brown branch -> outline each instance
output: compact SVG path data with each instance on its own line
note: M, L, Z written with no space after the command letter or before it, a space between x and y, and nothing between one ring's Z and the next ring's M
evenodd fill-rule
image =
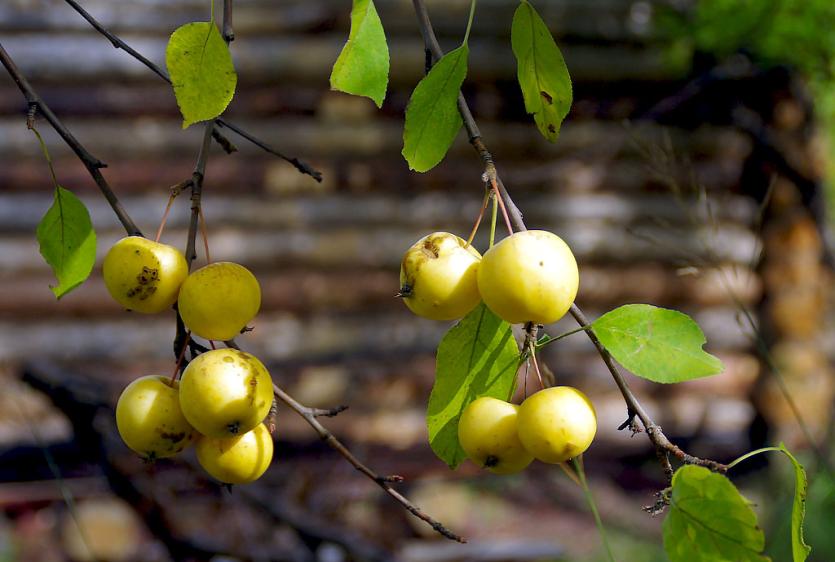
M402 477L394 475L386 476L381 476L364 464L355 456L327 429L318 421L315 411L302 405L276 385L274 385L274 391L277 398L286 404L306 421L318 434L322 440L335 450L360 472L372 480L413 515L427 523L436 531L445 537L458 542L465 543L465 539L449 530L444 525L427 515L404 496L390 486L390 483L402 481Z
M222 35L227 44L233 42L235 37L232 22L233 20L232 16L233 8L233 0L223 0L223 12Z
M654 422L630 388L608 352L598 339L592 330L584 330L597 350L611 374L626 403L628 416L627 421L618 429L632 428L634 419L637 415L645 429L648 437L655 447L666 476L671 476L668 454L672 454L683 463L700 465L723 474L727 469L727 465L708 459L703 459L688 454L668 439L659 425ZM512 221L517 230L527 230L521 214L497 175L493 158L483 141L476 123L463 96L459 92L459 108L464 125L470 138L470 142L485 164L485 173L489 179L495 179ZM412 0L425 45L435 62L444 55L434 33L424 0ZM581 327L591 325L577 304L572 304L570 313Z
M320 415L321 410L310 408L301 404L275 384L273 384L274 393L277 398L287 405L310 425L324 442L336 451L361 473L373 481L413 515L430 525L435 531L447 538L462 543L467 543L466 539L450 531L442 524L423 512L408 499L390 486L390 483L402 482L403 478L398 475L380 475L364 464L342 443L326 428L318 420L316 416ZM234 340L228 340L224 342L228 348L241 349Z
M81 7L76 0L64 0L86 20L93 28L110 41L113 46L124 51L148 68L164 81L171 84L170 78L164 70L137 51L116 35L107 29L88 12ZM312 177L318 182L322 182L322 174L307 163L295 157L288 156L255 137L238 126L222 118L217 118L214 122L215 126L214 137L222 136L217 127L226 127L263 150L286 161L294 166L299 172ZM224 9L224 21L228 12L229 18L228 23L223 23L224 35L228 42L232 39L227 37L227 31L231 33L231 4L230 0L225 0ZM229 141L225 139L220 143L228 153L235 146Z
M29 104L27 123L31 129L35 112L40 112L64 141L79 158L90 174L126 231L128 235L142 236L142 233L133 221L99 170L107 165L89 153L86 149L63 124L60 120L32 87L5 49L0 43L0 61L13 79Z
M196 239L199 221L201 205L203 180L205 175L205 170L212 138L213 124L210 122L205 125L203 140L198 155L197 161L192 175L191 184L191 213L185 257L190 268L196 256Z

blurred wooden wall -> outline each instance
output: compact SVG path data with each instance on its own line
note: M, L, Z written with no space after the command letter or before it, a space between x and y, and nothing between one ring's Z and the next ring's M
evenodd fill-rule
M423 415L433 377L434 349L448 325L414 318L397 299L399 257L414 240L435 229L467 235L481 203L481 166L462 134L443 164L427 174L411 173L400 156L403 112L410 92L423 73L424 54L409 0L378 0L393 59L390 91L381 111L369 101L327 91L330 67L349 32L349 1L241 0L236 3L233 53L239 73L238 89L227 117L286 153L306 159L325 174L321 184L229 133L241 151L230 156L213 147L203 194L213 260L235 260L251 268L261 281L265 298L253 331L238 342L270 364L275 380L310 405L350 404L351 409L332 423L342 436L366 446L410 451L392 462L418 474L447 474L427 447ZM571 245L581 264L580 304L593 316L624 303L643 302L680 309L692 315L706 332L709 350L721 357L728 369L722 376L668 387L629 380L670 436L684 437L691 453L724 456L749 447L748 430L757 413L750 397L762 369L747 331L739 320L742 306L755 310L764 294L759 264L758 204L740 182L753 147L749 137L730 126L665 127L649 122L628 124L683 88L691 68L656 31L653 4L616 0L540 0L535 4L556 35L574 80L575 103L556 145L545 142L524 113L509 42L512 1L480 0L474 26L466 94L501 173L530 227L554 230ZM172 185L190 177L200 140L200 126L184 131L170 87L123 52L115 49L61 0L6 0L0 7L0 34L3 44L48 103L92 153L109 164L104 173L145 233L155 232ZM173 315L143 316L122 311L105 293L98 267L87 284L57 303L49 290L50 273L38 253L33 229L51 201L49 173L34 137L25 127L25 103L10 79L0 78L0 361L12 368L34 357L55 358L118 386L137 375L173 370ZM647 441L617 432L626 412L621 398L587 340L579 334L547 349L545 360L560 382L579 386L593 398L600 418L600 433L590 453L604 457L650 453ZM181 23L208 18L204 0L85 0L82 6L141 52L162 65L167 36ZM98 233L100 257L124 233L78 161L45 124L41 123L61 184L85 198ZM468 0L427 2L445 49L454 47L464 32ZM176 202L162 241L184 246L188 212L187 196ZM279 422L281 438L303 442L314 437L300 422L284 415ZM565 321L548 331L555 334L572 326ZM827 360L820 375L832 381ZM476 240L484 250L485 231Z

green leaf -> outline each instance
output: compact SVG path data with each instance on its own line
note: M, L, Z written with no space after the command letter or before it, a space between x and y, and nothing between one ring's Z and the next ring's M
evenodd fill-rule
M413 92L406 110L403 155L412 170L423 172L430 170L443 159L462 125L462 119L458 111L457 102L461 86L467 74L468 46L464 44L443 56L419 83Z
M440 343L436 359L436 379L429 400L427 411L427 422L430 444L436 455L454 469L465 459L465 454L458 441L458 420L464 408L475 399L486 395L508 401L514 389L519 361L519 351L510 326L499 318L482 303L449 330Z
M351 28L348 40L334 64L330 78L331 89L351 94L368 97L381 107L386 94L389 70L389 52L383 27L372 0L354 0L351 15Z
M193 22L181 26L171 35L166 50L166 63L172 82L176 99L184 119L183 124L184 129L194 123L216 118L224 111L234 96L237 78L230 52L217 27L213 22Z
M765 543L763 531L758 525L757 518L749 503L726 477L699 466L687 465L678 469L673 477L669 512L663 523L663 537L664 549L671 562L765 562L770 559L762 554Z
M87 208L73 193L57 185L53 203L42 218L36 232L41 254L57 278L58 285L50 287L58 299L83 283L89 275L95 263L96 251L96 237Z
M517 78L522 91L526 111L534 116L535 123L543 136L549 141L553 142L557 140L562 122L568 113L572 103L572 86L570 76L562 55L547 26L530 3L523 0L515 12L512 23L511 34L512 49L517 60Z
M721 360L701 349L707 340L698 325L688 316L678 311L665 309L645 304L633 304L620 307L605 314L592 323L592 329L604 346L617 361L636 375L660 383L674 383L717 374L723 370Z
M728 465L729 469L743 461L758 454L771 451L780 452L786 455L792 463L795 474L795 490L792 508L791 527L792 557L794 562L805 562L812 548L804 542L803 529L807 492L807 478L804 468L782 443L777 447L767 447L745 454Z

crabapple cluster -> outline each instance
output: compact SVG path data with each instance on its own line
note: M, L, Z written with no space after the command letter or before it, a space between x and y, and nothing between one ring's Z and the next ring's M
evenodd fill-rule
M497 474L509 474L521 471L529 465L534 458L546 463L555 464L562 463L583 453L590 445L595 435L597 426L595 411L589 399L577 389L566 386L559 386L544 389L531 395L518 406L492 397L482 397L473 401L464 409L459 420L458 432L459 442L467 455L473 462Z
M254 481L266 471L273 456L273 439L263 422L268 415L273 401L272 379L265 366L253 355L236 349L227 348L208 351L197 356L185 368L179 381L167 376L151 375L134 380L122 392L116 405L116 423L121 437L129 448L148 461L173 456L194 442L199 464L215 479L227 484L240 484ZM189 274L185 257L177 248L132 235L119 241L108 251L103 264L103 275L106 287L115 300L128 309L145 313L157 313L176 304L184 323L191 333L209 340L230 340L243 330L260 309L260 287L254 275L240 264L216 261Z
M550 324L562 318L573 304L579 285L578 267L572 252L563 240L551 232L539 230L516 232L494 245L482 256L464 240L450 233L437 232L420 239L408 249L402 260L400 273L401 291L405 304L417 315L438 320L452 320L464 316L482 300L491 311L508 323ZM497 474L509 474L524 470L535 458L546 463L562 463L584 452L590 445L596 432L596 416L590 400L577 389L562 386L544 389L530 396L519 406L491 397L481 397L469 403L460 416L458 430L459 443L471 460Z
M550 232L539 230L530 230L515 233L496 244L482 256L468 243L456 235L444 232L432 233L420 239L407 250L401 263L400 277L401 289L400 293L406 305L417 315L436 320L451 320L463 317L482 300L492 312L509 323L533 322L539 324L555 323L568 311L576 296L579 283L578 268L572 252L562 239Z

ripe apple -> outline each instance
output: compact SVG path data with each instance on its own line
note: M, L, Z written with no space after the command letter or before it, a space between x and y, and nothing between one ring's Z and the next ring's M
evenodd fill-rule
M272 437L266 427L262 424L258 424L255 428L239 436L220 438L202 437L194 444L199 464L214 478L221 482L229 484L242 484L252 482L260 477L270 465L272 459L274 446Z
M536 458L543 462L555 464L564 462L584 452L590 445L595 435L597 426L596 416L592 403L583 393L573 387L559 386L542 390L528 397L519 408L518 419L518 435L525 449Z
M562 239L550 232L538 230L530 230L515 233L499 242L486 252L478 269L478 287L485 304L497 315L509 323L521 323L531 321L542 325L558 321L569 309L577 294L579 280L577 264L571 251Z
M524 449L517 433L517 417L519 406L491 397L484 396L471 402L464 410L459 419L458 432L459 441L467 456L475 463L496 474L509 474L521 471L532 462L533 456Z
M184 282L180 290L178 301L179 312L185 324L193 333L206 339L224 341L234 338L252 320L259 310L261 301L261 291L258 281L250 271L239 264L228 262L214 262L191 273Z
M145 313L157 313L171 307L177 299L180 287L188 274L188 266L183 254L176 248L138 236L130 236L122 239L112 246L104 258L103 267L103 276L106 287L113 298L127 309Z
M412 312L420 316L436 320L451 320L463 317L479 303L480 299L477 283L477 272L481 256L474 248L458 236L444 232L435 232L420 239L408 249L402 260L400 273L401 295L405 303Z
M262 422L268 414L273 400L273 390L271 377L264 365L254 355L235 349L217 349L201 354L189 363L181 376L179 398L182 411L185 417L197 431L206 436L218 438L238 436L249 431Z
M128 385L119 397L116 408L116 423L120 435L127 446L147 460L169 457L183 450L193 439L195 432L182 413L179 400L179 383L165 376L149 375L135 380Z

